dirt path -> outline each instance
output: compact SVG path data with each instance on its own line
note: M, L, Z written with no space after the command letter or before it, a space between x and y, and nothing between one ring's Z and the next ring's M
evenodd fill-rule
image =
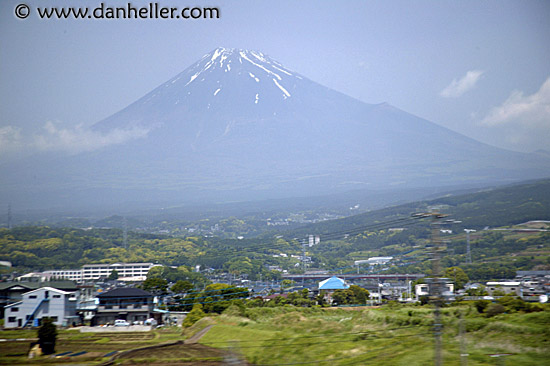
M186 344L194 344L198 342L213 326L214 325L210 325L198 332L188 339L183 342Z

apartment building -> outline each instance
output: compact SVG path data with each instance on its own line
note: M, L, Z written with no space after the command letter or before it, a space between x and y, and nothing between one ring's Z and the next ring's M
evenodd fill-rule
M155 266L159 266L158 264L148 263L117 263L113 264L90 264L82 266L82 281L93 280L98 279L102 277L106 278L114 271L116 271L119 279L139 279L144 280L149 270Z
M71 269L67 270L50 270L42 272L45 274L51 275L51 277L56 278L68 280L78 282L82 282L82 269Z
M60 278L74 281L80 283L92 280L96 280L102 278L106 278L111 274L114 269L117 272L119 280L144 280L146 277L149 270L155 266L159 266L158 264L148 263L116 263L114 264L88 264L83 266L82 269L56 270L51 270L43 272L43 273L55 278Z

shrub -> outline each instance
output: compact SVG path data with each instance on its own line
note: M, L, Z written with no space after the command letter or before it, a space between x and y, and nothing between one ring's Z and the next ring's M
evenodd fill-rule
M206 316L206 315L202 309L202 305L200 304L195 304L192 310L187 315L182 323L183 328L184 327L189 327L196 323L197 321Z
M38 342L43 354L46 355L55 353L55 347L57 335L57 331L56 327L51 318L42 318L42 324L38 330Z
M225 315L232 316L245 317L246 315L246 310L242 302L236 302L236 301L228 307L223 313Z
M469 332L474 332L479 330L487 326L489 320L482 318L474 318L472 319L466 319L466 331Z
M474 305L479 313L483 313L487 307L491 302L488 300L478 300L474 302Z
M493 303L489 305L488 305L486 309L485 308L485 313L487 317L491 317L504 313L506 310L506 308L502 305L498 303Z

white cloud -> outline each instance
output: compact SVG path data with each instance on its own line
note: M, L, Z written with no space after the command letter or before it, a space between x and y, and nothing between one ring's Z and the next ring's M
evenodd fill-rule
M12 126L8 126L0 127L0 152L6 155L13 154L28 154L36 152L52 151L63 152L73 154L87 151L91 151L115 144L120 144L128 141L146 136L149 131L144 128L136 127L129 129L116 129L104 134L85 128L81 124L71 128L59 126L59 123L48 121L44 126L40 133L29 135L22 134L20 129Z
M513 149L524 151L533 151L539 149L543 149L548 150L550 145L550 77L542 85L538 91L530 95L525 95L520 91L515 91L499 106L492 108L486 116L481 121L481 125L491 130L490 133Z
M471 70L466 73L466 75L459 80L455 79L444 89L440 92L440 96L447 98L454 98L462 96L465 93L473 88L474 88L484 71L476 70Z
M13 152L21 150L25 146L22 142L21 130L12 126L5 126L0 128L0 153L4 154Z
M524 93L520 91L514 91L506 101L501 105L492 109L482 121L482 125L493 126L507 124L513 124L521 126L534 128L539 127L543 127L550 128L550 77L542 85L538 91L531 95L524 96Z

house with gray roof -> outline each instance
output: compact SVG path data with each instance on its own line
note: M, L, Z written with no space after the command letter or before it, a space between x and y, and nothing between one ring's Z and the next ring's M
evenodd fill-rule
M154 307L152 294L142 289L121 287L102 293L97 296L98 300L97 312L95 316L92 320L92 325L96 325L113 324L116 319L123 319L131 323L136 321L143 322L152 316Z
M21 301L23 298L23 294L43 287L50 287L69 292L74 292L78 290L76 284L72 281L65 280L57 281L45 281L28 280L24 281L18 281L0 282L0 318L5 318L4 310L6 306Z

